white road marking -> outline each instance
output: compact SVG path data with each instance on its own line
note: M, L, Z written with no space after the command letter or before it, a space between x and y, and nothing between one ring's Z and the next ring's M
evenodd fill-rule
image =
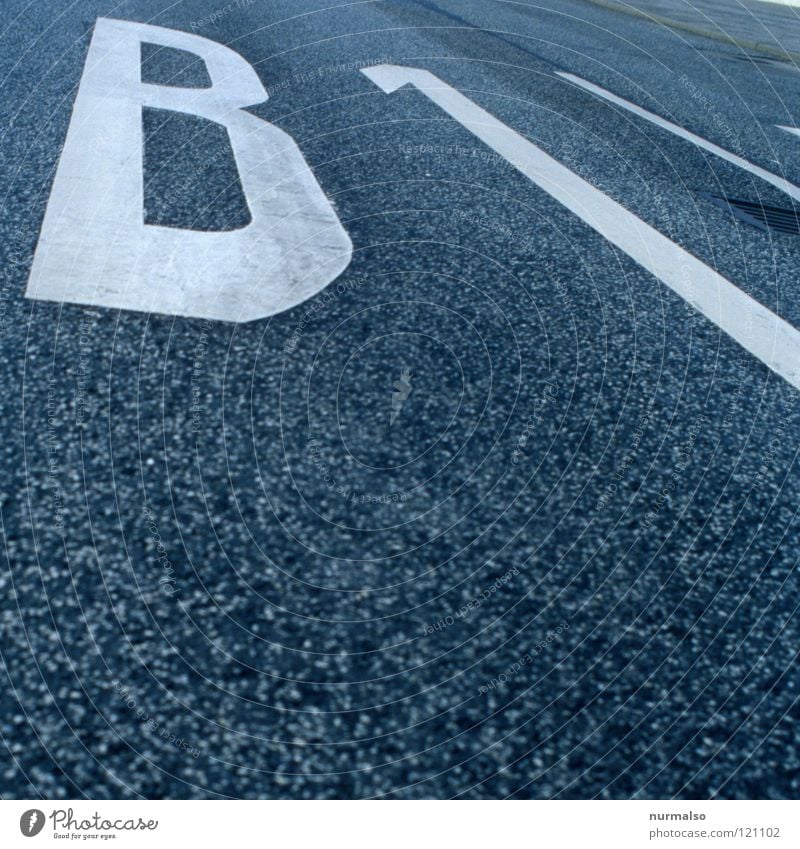
M536 184L647 270L795 388L800 389L800 332L701 261L551 157L542 150L427 70L390 65L377 65L361 71L387 94L410 83Z
M557 75L645 120L691 142L695 145L751 173L769 183L800 202L800 187L769 171L683 128L576 75L564 72L556 72Z
M96 25L40 235L26 293L30 298L240 322L266 317L306 301L337 277L349 263L353 246L295 142L283 131L240 108L267 100L267 93L253 68L235 51L200 36L139 23L99 18ZM143 224L142 106L183 112L220 123L227 129L252 220L242 229L224 232L203 232ZM175 88L141 83L140 43L144 42L182 49L200 57L206 65L213 87L198 89Z

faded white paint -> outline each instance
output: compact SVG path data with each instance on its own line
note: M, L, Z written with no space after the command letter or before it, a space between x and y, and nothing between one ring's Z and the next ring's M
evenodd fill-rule
M37 246L26 295L30 298L240 322L266 317L303 302L327 286L351 261L352 244L295 142L283 131L240 108L265 101L268 96L254 69L235 51L203 37L139 23L99 18L96 25ZM227 129L252 219L246 227L226 232L203 232L144 224L142 106L183 112L217 122ZM204 60L212 83L211 88L187 89L141 83L141 45L143 41L188 51Z
M680 137L709 152L751 173L769 183L796 200L800 200L800 187L777 175L677 125L578 76L564 72L556 72L557 75L645 120Z
M569 210L628 255L794 387L800 389L800 332L701 261L566 167L433 74L425 70L391 65L381 65L362 69L362 73L388 94L407 84L413 85L451 116Z

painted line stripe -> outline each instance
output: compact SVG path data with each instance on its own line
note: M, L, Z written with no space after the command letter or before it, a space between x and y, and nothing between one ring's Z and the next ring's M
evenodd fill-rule
M800 332L698 259L563 165L430 72L419 69L390 65L380 65L360 70L387 94L410 83L541 188L633 259L795 388L800 389Z
M638 116L659 127L666 130L723 159L751 173L769 183L796 200L800 201L800 187L777 175L677 125L582 78L568 72L555 72L558 76L571 82L583 89Z

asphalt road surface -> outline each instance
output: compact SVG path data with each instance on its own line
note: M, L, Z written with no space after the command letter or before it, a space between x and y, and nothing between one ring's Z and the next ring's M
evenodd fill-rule
M0 23L0 381L0 546L1 791L3 798L793 798L800 793L797 674L800 390L658 278L597 231L413 85L386 94L361 69L381 64L425 69L720 274L795 329L800 327L800 236L742 222L711 194L792 209L786 193L718 155L557 75L571 73L787 180L800 183L800 138L775 126L800 124L800 73L792 64L577 0L366 0L218 0L49 3L7 0ZM342 274L301 304L249 322L25 297L25 288L97 17L153 24L225 43L253 67L270 98L247 111L291 135L352 244L352 257ZM250 210L224 127L196 116L144 109L143 197L145 226L232 231L247 224ZM190 88L209 84L195 57L146 45L141 52L142 81ZM144 281L156 295L170 285L171 267Z

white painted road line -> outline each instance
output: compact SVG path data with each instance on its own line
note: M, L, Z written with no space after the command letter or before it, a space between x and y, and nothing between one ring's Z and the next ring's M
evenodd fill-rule
M433 74L421 69L380 64L361 71L387 94L407 84L413 85L447 113L582 220L623 251L795 388L800 389L800 332L708 266L576 174Z
M339 275L349 263L353 245L292 137L241 108L267 100L267 94L255 70L236 52L204 37L139 23L101 18L97 21L39 239L26 293L29 298L239 322L267 317L309 299ZM144 224L142 107L146 106L187 113L225 126L251 215L251 222L240 230L205 232ZM179 88L141 83L140 44L146 42L188 51L204 61L213 85L209 88Z
M733 153L637 105L618 96L599 86L573 74L565 72L556 72L557 76L569 81L583 89L638 116L659 127L666 130L723 159L751 173L769 183L796 200L800 201L800 187L769 171L756 165ZM791 132L792 128L783 128Z

